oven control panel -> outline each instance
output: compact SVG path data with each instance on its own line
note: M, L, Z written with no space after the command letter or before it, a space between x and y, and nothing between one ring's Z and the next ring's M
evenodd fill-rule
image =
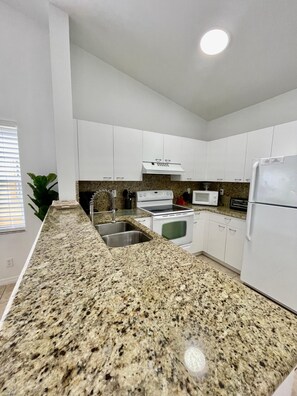
M173 191L169 190L150 190L146 191L140 191L136 192L136 194L137 202L148 201L152 202L156 201L167 200L173 200Z

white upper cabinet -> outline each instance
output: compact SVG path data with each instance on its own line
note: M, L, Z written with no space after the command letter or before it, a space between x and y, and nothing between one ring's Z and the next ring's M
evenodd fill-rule
M274 128L272 148L271 157L280 156L293 155L297 154L297 121L291 122L275 126Z
M193 139L187 138L182 138L181 145L181 160L182 168L184 169L184 173L181 176L179 180L184 181L191 181L195 180L195 166L194 168L195 163L194 162L196 150L195 142L197 142Z
M207 170L206 181L223 181L224 179L225 160L226 156L227 144L227 137L222 139L214 140L207 143Z
M182 138L178 136L167 135L153 132L143 131L143 161L154 162L162 162L181 163L181 146Z
M244 180L246 182L250 182L252 171L252 167L255 161L259 158L265 158L270 157L271 153L273 134L273 127L266 128L250 132L247 133L247 144L245 165Z
M119 181L123 180L128 181L142 181L142 131L134 129L122 127L114 126L114 180Z
M207 154L207 142L205 141L198 140L194 140L195 153L194 158L194 180L197 181L204 181L206 180L206 176Z
M164 162L179 163L181 163L181 151L182 137L170 135L164 135L166 134L163 135L164 139Z
M78 135L78 156L79 176L79 180L113 180L113 126L109 125L86 121L79 120L77 121Z
M224 180L231 182L243 182L245 162L246 149L247 133L231 136L227 138L226 152L225 165L225 171Z
M163 144L164 146L163 138L163 134L153 132L143 131L143 161L152 162L162 162L163 160Z

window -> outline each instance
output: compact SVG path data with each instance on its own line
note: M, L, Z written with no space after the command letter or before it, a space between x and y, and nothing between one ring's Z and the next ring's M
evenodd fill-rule
M21 230L25 228L24 206L23 201L19 152L17 131L17 127L0 121L0 232L4 232Z

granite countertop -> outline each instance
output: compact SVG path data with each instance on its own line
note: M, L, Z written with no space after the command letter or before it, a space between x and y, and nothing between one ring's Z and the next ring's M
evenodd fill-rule
M210 212L232 217L245 220L246 218L246 212L241 211L237 210L233 210L227 207L221 206L214 207L210 206L206 206L189 204L188 207L190 207L195 211L208 211Z
M0 395L84 395L88 394L101 395L270 395L291 371L297 362L297 317L259 294L205 264L199 259L138 224L139 228L144 230L154 238L149 242L122 248L108 249L81 208L61 210L50 208L27 270L1 331L0 380ZM201 376L193 376L184 365L184 352L191 346L197 347L205 354L206 368ZM118 217L136 224L132 217Z

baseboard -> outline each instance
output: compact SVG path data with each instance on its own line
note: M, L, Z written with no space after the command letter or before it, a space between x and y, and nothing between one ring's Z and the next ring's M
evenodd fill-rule
M204 251L201 253L205 256L222 265L228 269L229 269L234 272L240 275L241 271L234 267L233 267L226 263L220 260Z
M6 285L14 283L16 283L16 282L18 278L18 276L16 276L14 277L7 278L1 279L0 280L0 286Z

